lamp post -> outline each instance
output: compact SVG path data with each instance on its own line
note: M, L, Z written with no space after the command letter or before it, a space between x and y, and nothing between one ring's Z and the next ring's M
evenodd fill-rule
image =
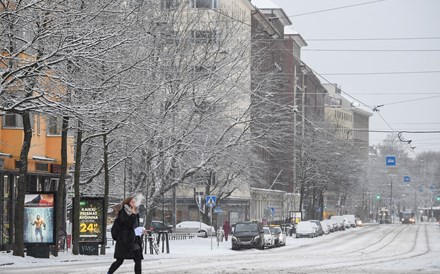
M390 218L391 223L393 223L393 177L391 176L390 193L390 216L391 214Z

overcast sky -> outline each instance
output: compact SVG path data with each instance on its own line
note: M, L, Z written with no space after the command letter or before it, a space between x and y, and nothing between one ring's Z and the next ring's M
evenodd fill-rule
M376 112L370 119L370 130L409 130L440 130L440 91L439 87L440 71L440 0L385 0L381 1L363 0L273 0L271 1L283 9L293 23L293 28L302 35L309 45L303 49L302 59L312 68L332 82L341 86L342 90L369 106L385 105L379 108L381 117ZM413 140L411 145L417 147L413 150L417 153L431 150L440 152L440 134L407 134L402 135L404 139ZM376 40L336 41L316 41L312 39L334 39L336 38L362 39L371 38L414 38L412 39ZM386 137L387 133L370 133L370 144L379 144ZM331 75L329 74L362 73L382 73L385 72L410 72L394 74ZM368 4L303 15L302 14L353 5L367 2ZM306 51L315 49L354 50L377 50L375 51ZM415 38L437 38L435 39L413 39ZM398 102L416 100L412 102ZM430 97L430 99L417 100Z

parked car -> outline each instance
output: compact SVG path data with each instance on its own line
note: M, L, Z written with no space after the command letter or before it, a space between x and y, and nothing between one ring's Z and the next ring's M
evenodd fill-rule
M161 221L153 220L152 222L151 220L150 230L158 232L161 231L165 231L171 233L173 232L173 226L166 223L164 223Z
M214 233L214 229L213 227L201 222L195 221L183 221L183 222L176 224L176 233L197 233L201 237L207 238L212 233Z
M275 241L275 246L285 246L286 244L286 234L282 231L281 227L277 226L271 226L270 228L271 232L274 237Z
M264 235L264 247L268 247L270 248L275 247L275 240L274 236L271 232L270 228L268 227L263 227Z
M336 216L331 216L331 218L329 219L336 221L338 224L338 230L345 230L346 228L346 222L344 218L342 217L344 216L334 215Z
M317 236L322 236L323 234L323 230L321 224L322 223L318 220L308 220L313 223L317 226L317 233L316 231Z
M329 219L329 221L328 219L329 223L333 226L332 232L338 231L339 229L338 225L339 225L337 221Z
M298 223L296 230L296 238L307 237L311 238L317 236L317 225L309 221L302 221Z
M353 228L357 227L356 226L355 219L356 219L354 215L343 215L344 219L346 220L348 225Z
M249 222L240 222L236 223L234 231L232 238L232 249L237 250L243 248L253 248L264 249L264 231L261 223L257 222L253 222L247 221Z
M283 223L285 224L281 224L281 228L286 235L292 236L292 235L294 232L294 228L293 224L287 223Z
M363 227L363 223L361 219L360 218L356 218L355 222L356 226L361 227Z
M329 220L323 220L322 222L321 220L321 225L323 233L325 234L329 234L333 228L333 226L330 222Z

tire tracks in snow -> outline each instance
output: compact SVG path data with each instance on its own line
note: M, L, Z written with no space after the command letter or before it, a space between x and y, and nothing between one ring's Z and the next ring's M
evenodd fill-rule
M409 259L419 257L427 254L431 251L427 229L427 225L425 223L424 226L423 233L419 230L421 225L418 225L415 237L413 239L412 245L410 250L402 253L386 256L382 256L374 258L369 258L351 261L342 262L336 263L323 264L318 266L302 267L310 270L326 270L330 269L333 270L342 269L341 270L348 268L363 266L368 266L385 263ZM425 240L422 246L422 249L426 249L421 251L416 254L412 254L416 249L418 244L422 244L419 240L420 234L424 236ZM375 253L384 248L379 248ZM401 230L397 233L400 234ZM393 241L394 239L397 237L393 237ZM389 243L385 246L387 246L391 243Z

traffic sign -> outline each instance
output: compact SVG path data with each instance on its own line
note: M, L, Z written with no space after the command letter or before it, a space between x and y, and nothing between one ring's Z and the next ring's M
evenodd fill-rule
M223 211L221 207L219 206L218 206L213 209L214 213L221 214L219 213L223 213Z
M386 155L386 166L391 167L396 167L396 156L392 155L388 155L387 157Z
M274 216L275 214L275 208L274 207L270 207L271 215Z
M216 204L216 196L210 195L212 196L206 196L206 205L209 207L214 207Z
M409 183L410 181L410 176L405 176L404 175L403 180L405 183Z

